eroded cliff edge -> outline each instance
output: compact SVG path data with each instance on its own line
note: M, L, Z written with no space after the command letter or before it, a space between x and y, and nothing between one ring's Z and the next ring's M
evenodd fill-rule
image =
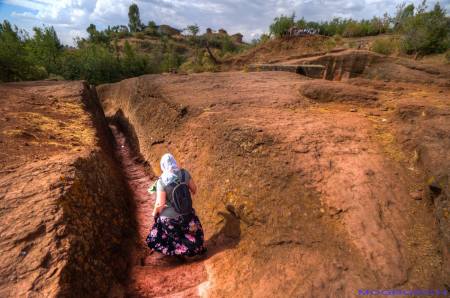
M111 137L102 109L97 100L95 91L83 82L32 82L0 85L1 130L0 137L1 150L0 157L1 168L0 175L0 234L0 297L103 297L120 287L127 277L128 246L134 236L132 209L126 187L111 150Z

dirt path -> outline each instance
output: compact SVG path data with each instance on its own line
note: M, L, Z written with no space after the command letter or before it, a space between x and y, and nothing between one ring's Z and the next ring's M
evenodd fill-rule
M149 230L154 221L151 214L155 198L147 193L147 188L154 181L155 176L151 177L147 175L144 166L133 154L124 134L115 126L111 125L110 127L116 140L116 154L119 158L127 182L131 190L136 208L135 212L136 216L138 235L137 241L131 256L132 260L132 267L130 272L130 276L125 297L194 297L198 296L198 287L202 282L206 280L206 273L203 262L188 262L184 263L176 259L162 256L158 253L149 254L151 253L145 242Z

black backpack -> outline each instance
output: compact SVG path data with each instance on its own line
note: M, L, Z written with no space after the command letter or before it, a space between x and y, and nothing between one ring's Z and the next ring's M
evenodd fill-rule
M192 200L189 188L185 180L185 171L181 169L181 181L178 179L172 182L165 186L165 190L169 201L171 206L174 208L177 213L184 215L189 214L193 212L192 204Z

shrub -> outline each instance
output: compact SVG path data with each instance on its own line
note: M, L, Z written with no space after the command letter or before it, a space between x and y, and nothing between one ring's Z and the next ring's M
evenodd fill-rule
M402 33L403 37L402 47L407 54L413 54L413 53L422 55L426 54L444 52L449 48L449 37L450 31L449 20L447 19L445 11L437 2L433 10L427 12L425 1L418 9L416 14L408 17L403 21L400 32Z
M343 42L342 36L338 34L335 34L333 37L333 38L337 45L338 43L340 46Z
M26 42L26 47L29 54L34 64L45 68L46 72L56 74L60 69L60 62L59 58L62 51L62 46L56 33L53 27L43 27L45 28L33 27L34 37Z
M27 43L31 40L27 38L25 33L16 27L11 25L7 20L0 24L0 81L36 80L46 78L48 74L44 66L37 65L35 60L27 47Z
M146 50L150 50L154 47L152 43L150 41L146 40L147 41L142 41L140 44L140 48Z
M125 31L120 31L116 33L115 33L117 37L117 38L121 39L129 36L129 33Z
M133 34L135 38L143 40L145 38L145 34L142 32L137 32Z
M163 55L163 59L161 65L161 67L162 71L167 72L171 72L178 69L179 67L182 63L182 57L178 54L174 45L170 44L167 50Z
M152 36L158 36L158 27L154 21L149 21L147 26L145 29L144 28L145 34Z
M285 36L288 33L289 29L295 25L294 19L296 15L293 15L290 17L282 15L280 17L276 17L273 22L270 26L269 30L271 35L272 35L278 38Z
M121 79L120 66L115 56L104 46L96 44L88 44L77 51L68 57L70 62L66 61L67 64L65 68L66 70L65 74L69 76L70 79L83 79L88 81L92 84L98 84L117 81Z
M392 39L386 38L381 38L383 39L378 39L373 42L370 48L371 51L381 54L385 55L389 55L393 53L396 49L395 44Z
M133 77L145 74L151 72L150 65L148 58L144 55L136 53L132 46L126 40L124 47L124 53L123 57L120 61L121 67L121 73L123 77Z
M329 38L325 41L324 45L326 49L327 53L328 52L335 48L336 46L336 42L333 38Z
M203 70L203 66L191 60L189 60L182 64L179 69L180 69L180 71L187 73L195 73L202 72Z

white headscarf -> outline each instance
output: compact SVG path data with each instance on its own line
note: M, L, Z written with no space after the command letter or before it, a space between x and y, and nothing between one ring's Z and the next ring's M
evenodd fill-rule
M170 183L177 178L177 175L174 173L180 170L179 169L177 163L172 154L168 153L167 153L162 156L160 163L160 165L162 172L161 179L164 184L166 185Z

